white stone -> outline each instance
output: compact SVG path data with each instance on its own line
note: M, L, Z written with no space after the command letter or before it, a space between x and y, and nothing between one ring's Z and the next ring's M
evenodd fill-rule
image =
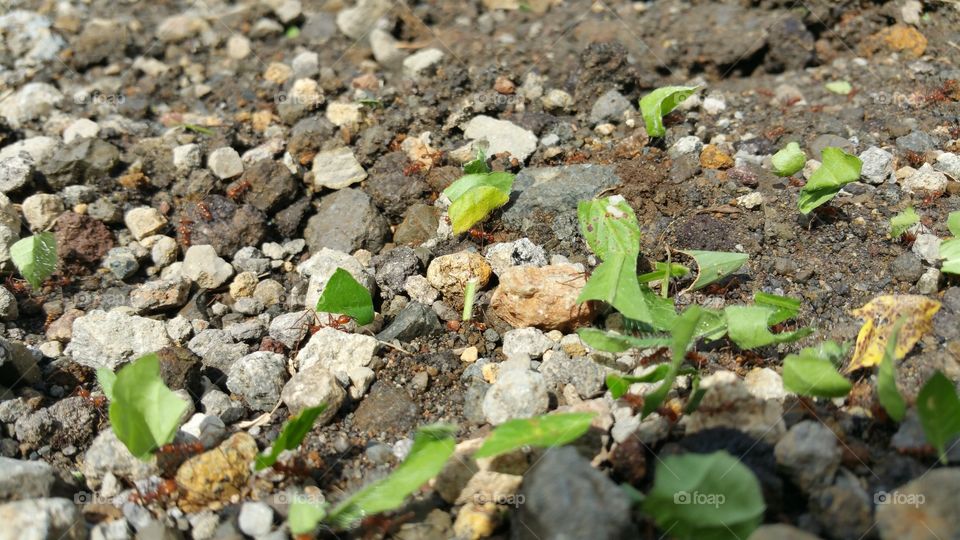
M218 416L202 413L195 413L188 421L181 426L180 431L200 441L206 449L212 448L220 443L226 437L226 428L223 422Z
M699 153L703 147L702 141L697 136L684 136L677 140L668 150L668 155L673 158L677 158L684 155Z
M121 310L106 312L102 310L94 310L76 319L73 324L71 341L63 353L79 364L93 368L104 367L114 371L121 364L172 344L162 321L131 315Z
M48 160L55 152L60 144L58 140L51 137L38 136L15 142L0 149L0 159L4 159L18 155L22 152L26 152L32 159L35 164L42 163Z
M331 102L327 106L325 116L330 122L339 127L346 126L355 126L360 123L362 118L361 113L362 105L358 103Z
M574 105L574 99L570 94L560 89L551 89L541 98L541 102L546 110L559 110L568 109Z
M315 364L305 369L302 369L285 384L281 392L281 399L292 414L298 414L307 408L325 404L326 408L317 420L318 425L322 425L332 420L338 411L346 396L346 392L334 374L319 364Z
M215 150L208 156L207 165L210 170L220 179L226 179L238 176L243 173L243 163L238 152L232 148L228 147L223 147Z
M484 115L480 115L471 119L464 128L464 136L472 141L486 140L489 144L486 154L491 155L507 151L523 163L536 149L538 140L532 132L505 120L500 120Z
M369 39L373 55L376 61L383 66L392 68L400 65L407 56L405 52L398 47L398 41L387 31L377 28L370 32Z
M292 60L291 65L296 77L313 77L319 73L320 67L319 57L318 53L310 51L304 51L299 54Z
M251 41L242 35L233 33L228 39L226 44L227 54L230 58L237 60L241 60L250 54L251 50Z
M708 96L702 100L702 108L707 114L716 115L726 110L726 104L723 99L713 96Z
M346 35L355 41L364 38L379 18L385 14L392 6L390 0L358 0L354 7L342 9L337 13L336 20L337 27Z
M161 235L155 239L151 248L151 259L155 265L162 268L167 266L176 261L179 247L175 239L171 237Z
M193 245L187 251L183 261L182 274L196 283L199 287L207 289L214 289L225 283L233 274L233 267L222 258L218 256L212 245Z
M32 82L22 86L20 90L0 101L0 116L4 117L12 128L20 128L25 123L46 117L57 107L61 104L63 97L62 93L55 87L45 82Z
M901 186L903 190L912 193L918 192L941 193L946 189L948 181L946 175L941 172L935 170L928 164L924 164L921 168L917 170L912 174L904 179Z
M174 147L172 151L174 167L179 171L184 172L201 166L201 150L198 144L191 143Z
M937 162L934 166L934 168L950 176L956 181L960 181L960 155L948 152L944 152L937 157Z
M875 146L872 146L860 154L859 158L862 162L861 176L867 183L874 184L882 184L885 182L895 180L894 161L894 156L890 153Z
M434 48L426 48L415 53L405 58L402 62L405 74L412 77L418 76L422 72L442 60L444 54L441 50Z
M939 289L939 284L941 276L941 272L936 268L928 268L917 282L917 289L920 294L931 294L936 293Z
M342 189L356 183L361 182L367 177L367 173L353 155L353 151L346 147L341 147L336 149L318 153L313 159L313 186L317 191L324 188L333 189Z
M63 133L64 142L68 144L77 139L84 138L91 138L96 137L100 130L99 124L88 119L78 119L66 128Z
M273 511L270 506L263 502L248 501L242 504L238 517L238 525L241 531L248 536L257 538L267 535L271 531L273 519Z
M543 353L553 348L555 343L541 331L538 329L530 327L510 330L503 335L503 353L508 360L518 357L536 359L543 355Z
M349 372L353 369L359 367L369 367L377 347L377 341L374 337L360 334L350 334L328 327L323 327L315 333L296 356L299 371L303 371L314 365L319 365L327 369L336 376L341 385L346 386L350 384Z
M167 219L157 209L150 207L138 207L127 212L124 218L125 224L132 234L137 240L141 240L149 236L155 235L167 225Z
M753 209L762 205L764 201L762 194L759 192L752 192L737 198L737 206L746 209Z
M25 218L32 231L42 231L51 226L64 210L64 206L62 198L57 195L41 193L27 197L23 202L22 209Z
M13 192L31 183L35 172L34 162L28 153L23 152L21 154L0 159L0 192L7 193Z

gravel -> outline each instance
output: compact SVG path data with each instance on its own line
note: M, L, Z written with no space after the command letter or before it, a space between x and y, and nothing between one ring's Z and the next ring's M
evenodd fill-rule
M93 368L103 367L112 370L129 361L172 344L170 339L162 322L133 315L117 310L106 312L102 310L94 310L76 319L73 324L72 339L63 352L79 364Z
M528 418L546 412L549 405L549 398L547 390L547 383L541 374L520 368L505 369L501 365L501 371L496 382L489 388L483 400L483 413L487 421L493 425L498 425L515 418Z
M239 358L231 365L227 374L227 387L233 392L241 396L246 404L253 410L264 412L272 410L280 399L280 395L286 379L286 358L282 355L270 352L260 351Z

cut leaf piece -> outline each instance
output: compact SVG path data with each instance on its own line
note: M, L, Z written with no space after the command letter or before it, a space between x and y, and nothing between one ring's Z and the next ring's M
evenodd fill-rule
M932 319L942 305L938 302L921 295L884 295L875 298L859 309L853 310L852 314L866 321L858 334L855 350L846 372L849 373L858 369L876 366L881 362L896 322L903 318L904 322L898 337L894 351L894 360L900 360L908 353L924 334L932 330Z
M669 537L683 540L720 539L728 540L749 538L762 521L765 508L763 496L759 483L751 470L724 450L710 454L688 454L668 456L658 461L653 486L643 502L643 511L654 518L660 530L669 532Z
M941 243L939 247L939 255L943 262L940 270L945 273L956 274L960 274L960 238L952 238Z
M579 202L578 207L578 219L583 236L591 250L603 261L620 254L628 259L633 255L633 266L640 249L639 245L641 237L639 223L633 210L622 196L612 196L611 197Z
M686 354L687 349L693 340L702 312L700 307L692 304L676 319L671 332L671 361L669 369L660 385L656 389L645 396L642 414L643 419L655 410L662 404L672 387Z
M852 91L852 86L849 82L840 80L842 81L833 81L825 84L825 88L829 91L836 94L843 95L849 95Z
M782 177L790 176L802 170L806 162L806 155L797 142L790 142L785 147L774 154L771 159L775 174Z
M52 232L42 232L15 242L9 249L10 258L20 273L30 284L33 289L39 289L43 281L55 271L58 259L56 239Z
M290 531L293 535L305 535L313 532L316 528L326 517L326 511L329 506L325 503L313 503L295 498L291 504L289 510L288 520Z
M896 240L900 238L910 227L919 222L919 217L914 208L911 205L890 219L890 235L892 239Z
M456 201L473 188L480 186L486 186L495 188L508 195L511 190L515 179L515 175L505 172L495 172L497 173L469 174L458 179L443 191L443 194L447 196L452 203Z
M113 400L113 386L115 383L117 375L113 372L106 368L98 368L96 371L96 377L107 399L111 401Z
M727 323L728 337L742 349L751 349L779 343L785 343L799 340L811 334L814 329L802 328L792 332L773 334L768 327L771 316L775 313L773 309L761 306L727 306L724 310Z
M927 440L937 451L941 462L947 463L946 455L947 445L955 436L960 435L960 397L958 397L954 383L938 370L924 385L918 393L916 405L921 424Z
M656 262L654 271L639 275L638 280L641 284L645 284L656 281L661 281L666 277L668 266L670 273L670 278L681 278L686 276L690 273L690 269L678 263L672 263Z
M801 213L806 214L833 198L844 185L856 181L860 178L862 163L857 156L849 154L838 148L828 147L822 150L822 164L812 175L801 191L798 206Z
M891 418L897 422L902 422L906 412L906 404L896 385L896 370L895 347L904 319L900 319L895 325L885 349L884 355L879 367L877 377L877 390L879 401Z
M595 413L563 413L561 414L551 414L530 418L510 420L495 428L482 445L474 454L474 458L489 458L528 446L543 448L565 445L579 438L589 429Z
M476 224L487 218L492 211L506 204L509 200L509 194L496 187L485 185L479 185L469 190L452 203L448 211L454 234L460 234L467 231Z
M631 348L639 348L664 347L669 345L670 341L669 337L665 336L636 337L598 329L594 328L580 328L577 332L582 341L587 345L595 349L603 351L616 353L625 351Z
M328 281L316 305L316 311L344 314L354 318L359 325L366 325L374 320L374 309L370 292L348 272L338 267Z
M955 211L948 214L947 226L951 233L955 236L960 236L960 211Z
M651 137L663 137L665 133L662 118L671 112L682 102L698 90L700 86L668 86L656 89L640 99L639 106L644 119L647 133Z
M801 301L793 298L761 292L757 292L754 296L755 305L773 308L775 311L768 321L768 325L775 325L788 320L795 318L799 312Z
M254 469L258 471L273 465L283 451L296 449L311 430L316 420L326 408L325 404L316 407L306 408L297 415L286 422L277 438L271 446L270 452L257 455Z
M186 401L166 387L160 375L159 359L156 354L152 353L140 358L120 369L112 385L111 392L114 398L110 401L109 416L112 427L118 439L130 450L131 454L143 460L148 459L157 448L172 441L179 425L181 417L188 406Z
M483 147L477 149L477 153L475 159L469 162L464 165L464 173L468 175L473 174L482 174L490 172L490 168L486 161L487 157Z
M685 250L680 252L692 257L696 261L698 268L698 274L696 280L688 287L688 291L697 290L722 279L732 274L742 267L748 259L748 255L743 253L723 252L692 250Z
M785 389L799 395L826 398L845 397L852 388L852 384L838 372L835 361L837 357L832 354L839 346L833 342L827 342L817 347L810 347L802 349L799 354L788 355L784 360L782 377Z
M618 399L626 394L631 384L638 383L651 383L661 381L670 373L671 369L670 364L661 364L656 366L653 370L641 376L621 375L613 373L607 375L605 381L607 387L610 391L613 398Z
M406 459L389 476L362 489L339 504L330 512L328 520L335 525L341 527L349 527L365 517L398 508L403 504L407 497L440 472L448 459L454 452L456 442L454 436L456 430L455 426L439 424L419 428L414 438L414 442Z

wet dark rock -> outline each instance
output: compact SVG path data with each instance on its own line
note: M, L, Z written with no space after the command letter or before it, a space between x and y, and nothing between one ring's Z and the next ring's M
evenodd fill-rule
M429 189L425 181L418 175L406 176L403 171L409 163L405 154L401 152L394 152L381 156L367 172L366 191L390 219L399 219L410 206L422 200L423 196Z
M304 218L311 207L310 199L306 197L302 197L297 199L290 205L275 214L273 224L279 234L284 238L293 238L297 237L300 226Z
M389 430L401 433L406 433L418 425L420 418L419 406L409 397L405 391L385 382L378 382L373 385L369 395L363 399L353 416L354 427L361 431L369 433L379 433Z
M271 159L264 159L247 168L239 179L227 186L227 193L237 195L232 199L239 203L247 203L264 212L269 212L287 204L291 202L297 194L298 188L298 183L291 173L283 164Z
M114 145L99 139L85 138L76 140L58 149L49 160L38 164L38 169L45 177L50 187L59 191L69 185L82 184L97 185L104 188L113 189L112 173L120 162L120 152Z
M331 122L321 115L317 115L300 120L292 128L287 150L301 165L308 166L312 161L314 156L321 148L322 142L332 137L336 128Z
M57 241L58 255L60 257L63 270L76 273L85 273L99 265L102 259L116 244L113 234L102 222L87 216L68 211L62 214L58 219L54 229Z
M404 283L408 276L418 273L422 266L420 259L412 248L405 246L401 246L379 254L372 259L371 264L376 270L375 279L381 291L381 296L386 299L404 292Z
M408 208L404 214L403 220L396 228L394 234L394 243L401 245L417 246L434 237L439 226L440 210L434 206L418 203Z
M551 538L589 538L622 539L635 538L639 536L630 518L630 501L623 490L596 469L573 448L563 447L546 452L543 457L525 476L520 494L525 503L516 507L516 521L525 525L511 528L511 539L516 540ZM576 508L577 512L571 512L570 508Z
M212 245L219 256L230 256L242 247L260 245L266 234L266 222L264 214L259 210L248 204L239 206L228 198L218 195L209 195L200 203L189 203L172 222L178 224L177 237L181 245Z
M417 302L410 302L400 312L390 325L377 335L377 339L384 341L391 341L395 339L402 341L408 341L417 337L427 336L440 331L442 327L436 314L432 308Z
M345 188L322 198L316 214L310 218L304 231L304 237L310 250L315 253L325 247L348 253L363 248L375 252L382 247L389 232L388 224L385 218L380 214L369 195L357 189Z

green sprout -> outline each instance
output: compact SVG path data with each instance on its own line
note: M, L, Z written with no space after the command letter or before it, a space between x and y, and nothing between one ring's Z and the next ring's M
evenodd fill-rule
M17 241L11 246L9 252L13 264L34 289L39 289L43 281L55 271L58 261L56 237L50 232L42 232Z

